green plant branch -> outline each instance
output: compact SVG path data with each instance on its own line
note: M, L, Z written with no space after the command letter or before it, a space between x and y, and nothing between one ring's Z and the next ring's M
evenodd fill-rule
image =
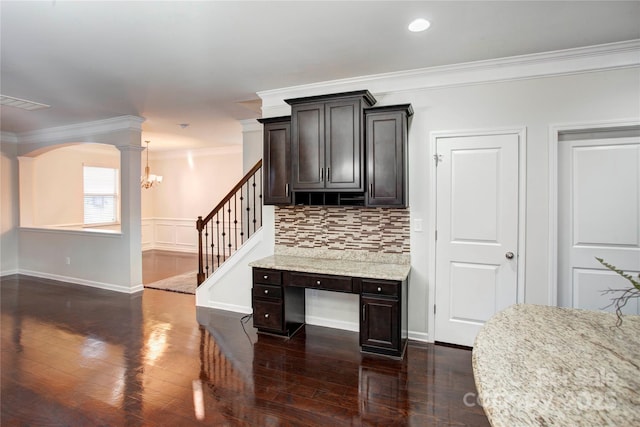
M601 258L596 257L597 261L610 270L616 273L627 280L632 284L632 288L622 289L609 289L602 292L603 295L611 293L619 294L619 296L611 299L612 303L605 307L606 308L613 306L615 307L615 311L617 318L616 326L620 326L622 323L622 308L628 303L631 298L640 298L640 281L634 280L633 276L618 268L613 265L606 262ZM640 280L640 273L639 275L638 274Z

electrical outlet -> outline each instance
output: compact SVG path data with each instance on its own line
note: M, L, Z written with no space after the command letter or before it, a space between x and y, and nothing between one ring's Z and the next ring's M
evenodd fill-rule
M414 231L417 232L422 232L423 230L423 220L421 219L414 219Z

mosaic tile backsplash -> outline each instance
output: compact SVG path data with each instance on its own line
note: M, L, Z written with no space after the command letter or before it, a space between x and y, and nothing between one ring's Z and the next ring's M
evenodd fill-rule
M410 252L410 218L409 209L397 209L345 207L299 206L275 207L275 238L276 254L308 256L317 256L336 259L350 258L355 259L381 256L387 259L394 258L400 263L408 260Z

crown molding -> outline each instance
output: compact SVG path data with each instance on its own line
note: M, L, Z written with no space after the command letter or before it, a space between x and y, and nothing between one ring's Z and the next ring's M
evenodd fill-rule
M17 134L18 141L21 143L39 143L63 140L85 139L89 136L108 133L118 131L142 131L142 124L146 119L136 116L127 115L112 118L74 124L47 128Z
M456 86L584 73L640 66L640 39L539 53L449 65L357 77L263 91L257 93L262 100L263 110L279 107L284 103L283 99L347 91L356 88L366 88L375 94L443 87Z
M18 143L18 137L15 133L3 131L1 132L0 133L0 141L3 143Z

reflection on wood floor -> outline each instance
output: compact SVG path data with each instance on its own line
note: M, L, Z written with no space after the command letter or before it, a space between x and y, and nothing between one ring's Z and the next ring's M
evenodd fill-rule
M142 268L143 284L146 285L164 279L185 273L197 271L198 267L198 255L194 253L187 253L170 251L152 250L142 252Z
M154 290L128 295L24 276L3 276L1 283L1 327L2 425L53 425L168 426L208 425L221 426L273 426L450 425L487 426L488 422L480 406L476 404L470 351L434 345L410 344L404 360L398 361L360 353L357 333L308 325L291 340L256 333L250 322L242 325L240 314L194 307L194 296Z

